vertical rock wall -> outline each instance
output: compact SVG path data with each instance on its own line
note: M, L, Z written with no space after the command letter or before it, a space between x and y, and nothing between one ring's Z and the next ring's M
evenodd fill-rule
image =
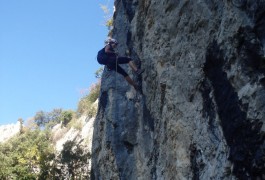
M119 42L118 52L123 55L128 48L132 57L140 67L147 69L139 80L127 66L123 66L142 87L143 94L136 93L119 74L105 70L103 74L99 109L95 124L93 143L92 175L93 179L205 179L265 179L265 145L264 141L265 119L265 1L261 0L254 1L246 0L188 0L147 0L143 1L135 0L115 0L114 26L113 35Z

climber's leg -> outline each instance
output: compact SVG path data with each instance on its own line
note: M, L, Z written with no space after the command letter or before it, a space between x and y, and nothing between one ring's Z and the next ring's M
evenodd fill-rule
M131 85L137 90L139 89L137 85L129 76L125 71L125 70L118 65L114 64L109 64L107 65L110 70L118 71L116 72L120 74L126 79L126 81Z
M137 85L129 76L118 64L117 66L117 72L124 76L124 77L129 84L133 86L136 90L138 90L138 86Z
M128 76L125 77L125 78L127 82L135 88L135 90L138 90L138 87L136 83Z
M131 60L132 61L128 61L130 62L128 63L130 67L134 70L137 75L140 76L144 71L144 69L138 69L134 62Z
M128 61L130 62L128 63L131 68L132 68L136 73L138 69L134 62L131 60L132 61Z
M136 65L132 59L127 57L118 57L118 64L126 64L128 63L131 68L135 71L137 75L141 75L144 71L144 69L138 69Z

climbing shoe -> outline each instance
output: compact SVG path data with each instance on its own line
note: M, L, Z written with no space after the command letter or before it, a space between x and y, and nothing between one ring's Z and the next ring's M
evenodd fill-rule
M138 69L136 72L136 73L139 77L145 70L146 69Z

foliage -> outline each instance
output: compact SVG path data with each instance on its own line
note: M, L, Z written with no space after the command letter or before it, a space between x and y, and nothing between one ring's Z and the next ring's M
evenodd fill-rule
M86 98L87 98L89 102L93 103L98 99L100 91L100 80L98 83L92 84L90 88L90 92Z
M66 111L63 111L60 116L60 121L61 121L63 126L65 126L72 120L74 115L74 111L70 110Z
M11 176L12 172L12 169L8 166L10 166L11 163L12 165L12 159L10 157L6 156L6 150L5 150L6 148L1 146L0 144L0 151L1 149L0 154L0 179L4 180L8 180Z
M34 115L34 119L36 123L39 127L45 127L47 125L50 127L52 127L57 124L60 123L61 120L60 117L62 113L62 109L55 109L51 112L47 112L41 111L37 112L35 116Z
M104 5L100 4L100 6L104 13L105 25L105 27L106 25L109 31L109 35L113 34L112 33L113 27L113 13L111 13L109 8L108 5Z
M58 159L56 161L57 164L61 164L61 167L57 168L55 172L56 172L55 176L60 178L63 174L63 176L68 178L69 179L89 179L89 159L91 159L91 156L89 152L86 152L82 146L74 141L68 141L63 145L63 149L60 154Z
M108 28L108 30L112 30L113 24L113 19L110 19L106 21L106 25Z
M72 120L69 124L69 126L74 128L75 129L80 131L81 129L82 131L83 123L79 120Z
M0 179L5 180L20 179L18 180L53 179L61 179L62 177L67 179L89 179L89 160L91 157L90 153L83 148L78 142L78 144L74 141L69 141L64 144L63 149L59 155L56 155L52 141L51 130L54 126L60 123L63 126L73 127L78 130L81 130L83 125L81 121L76 121L76 112L69 110L55 109L50 112L38 111L33 118L27 120L23 126L24 121L20 117L19 121L21 125L19 134L8 141L4 143L0 144ZM96 114L97 108L94 103L98 99L100 91L100 82L91 85L89 93L82 98L79 103L77 113L82 114L86 113L90 117L95 116ZM101 78L103 70L102 68L95 72L97 78Z
M24 180L47 179L61 179L62 177L68 179L89 179L89 161L91 157L90 153L83 147L78 143L74 141L68 141L63 145L63 149L59 155L56 155L53 147L51 141L50 132L47 130L42 130L38 129L36 130L29 130L13 138L4 144L0 144L0 179L2 180L19 179Z
M97 112L97 106L93 105L89 108L87 115L89 118L95 117Z
M89 117L95 116L96 112L96 108L93 105L94 102L98 99L100 91L100 82L97 82L99 83L93 84L90 88L90 92L80 100L78 105L77 114L81 115L86 113Z
M95 77L99 79L102 77L103 69L103 67L100 67L95 73Z
M50 112L40 111L35 114L34 118L28 119L23 127L24 119L18 119L21 124L20 133L6 142L0 145L0 179L5 180L20 179L18 180L53 179L60 179L63 177L68 177L68 179L89 179L89 160L91 157L90 153L84 150L82 146L74 141L69 141L64 144L62 152L58 155L55 151L52 143L51 130L54 126L60 123L64 126L71 126L78 130L82 130L82 122L76 121L76 112L69 110L55 109ZM91 85L89 93L82 98L79 103L77 113L82 114L86 113L89 117L96 116L97 107L93 103L98 99L100 91L100 82ZM102 68L95 73L97 78L101 78L103 70Z
M39 129L38 126L35 121L34 117L32 118L30 118L26 120L25 124L23 124L23 132L25 132L29 130L34 130Z
M49 112L40 111L36 113L35 117L34 115L34 120L37 125L42 128L44 127L48 129L54 128L53 127L57 124L62 123L63 126L66 126L73 118L75 114L75 112L71 110L68 110L64 111L61 109L54 109L53 111Z
M35 179L44 172L43 169L49 169L49 163L54 156L53 149L50 144L49 136L46 132L38 130L32 131L27 131L17 136L12 138L12 139L5 143L0 145L0 179Z

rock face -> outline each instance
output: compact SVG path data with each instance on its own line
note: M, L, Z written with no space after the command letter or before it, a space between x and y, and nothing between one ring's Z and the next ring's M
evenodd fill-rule
M18 120L16 124L1 125L0 128L0 143L8 141L8 140L20 132L21 128L21 124Z
M137 1L115 0L115 7L113 37L119 41L118 51L122 56L128 48L132 57L141 67L147 69L139 80L127 66L123 66L142 87L143 94L136 93L118 73L105 70L103 74L101 92L97 117L95 121L92 150L92 179L194 179L265 179L265 77L265 0L228 0L224 1L212 0L178 0L153 0Z
M92 144L93 131L94 117L90 118L90 119L86 116L82 115L78 120L77 118L76 123L79 123L80 129L75 129L77 128L72 127L69 129L65 127L62 127L61 124L57 124L52 130L52 136L53 142L55 146L55 150L58 152L62 152L63 146L67 141L74 141L75 143L84 147L84 150L87 151L91 152Z
M56 152L56 157L52 160L56 162L58 174L57 174L52 178L59 178L58 173L59 174L61 179L73 179L74 173L80 179L86 179L90 177L91 167L91 160L90 156L92 147L93 127L95 117L91 118L85 115L83 115L74 121L75 125L73 124L71 128L63 127L60 123L53 127L52 132L52 141L54 145ZM74 163L74 168L72 167Z

